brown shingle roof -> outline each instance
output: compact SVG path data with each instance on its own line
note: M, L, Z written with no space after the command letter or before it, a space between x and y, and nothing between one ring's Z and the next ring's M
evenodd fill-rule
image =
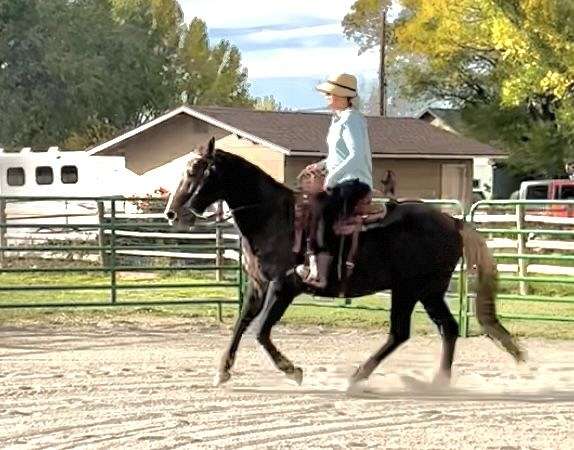
M315 152L326 153L327 149L325 140L330 121L330 115L323 113L311 113L260 111L222 107L190 107L193 109L228 125L266 140L293 152ZM367 117L372 154L476 156L505 156L504 152L474 140L456 135L435 127L424 121L414 118L387 118L372 116Z

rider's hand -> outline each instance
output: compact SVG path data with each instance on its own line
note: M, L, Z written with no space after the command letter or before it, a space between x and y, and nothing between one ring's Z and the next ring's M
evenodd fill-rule
M305 171L313 173L319 169L318 164L314 163L307 166L306 165Z

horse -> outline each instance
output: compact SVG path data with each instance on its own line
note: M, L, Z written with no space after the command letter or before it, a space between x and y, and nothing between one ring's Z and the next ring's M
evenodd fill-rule
M397 176L393 170L387 170L383 179L381 179L381 183L383 186L383 194L386 196L395 197L395 193L397 182Z
M453 360L459 328L444 299L453 272L464 251L468 266L476 268L477 276L476 316L486 335L499 343L519 362L524 360L524 353L496 316L495 299L497 284L496 266L483 238L469 225L444 213L429 205L420 203L398 203L386 225L361 232L354 268L345 286L344 297L359 297L390 289L391 295L390 328L387 341L354 371L349 381L351 387L367 379L381 362L410 337L410 319L416 303L420 301L430 318L438 328L442 342L442 354L435 382L448 384L451 378ZM177 188L168 201L164 214L171 224L188 227L215 201L226 201L242 239L248 283L243 305L234 327L231 342L224 352L214 381L217 386L229 381L239 344L243 334L256 317L260 317L257 340L269 355L276 367L290 379L302 384L303 370L296 366L276 347L271 338L272 329L298 295L306 293L333 298L341 294L336 267L331 267L326 288L318 290L305 284L293 270L303 256L293 252L295 203L295 192L274 179L257 166L236 155L215 148L213 137L207 145L195 150L195 157L189 161Z

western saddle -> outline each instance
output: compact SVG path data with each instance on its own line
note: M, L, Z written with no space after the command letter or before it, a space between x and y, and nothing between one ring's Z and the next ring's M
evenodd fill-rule
M333 229L335 234L341 236L341 245L339 251L338 272L340 281L349 276L352 272L358 248L359 234L364 230L366 225L382 220L387 215L387 206L383 203L372 202L373 194L381 193L375 190L359 201L352 215L348 217L343 217L334 224ZM323 190L325 172L312 172L304 170L297 176L298 188L296 192L295 215L295 235L293 251L298 254L303 250L303 237L310 227L313 200L315 195ZM344 275L342 269L342 248L345 236L351 236L351 246L348 252L345 263L346 271Z

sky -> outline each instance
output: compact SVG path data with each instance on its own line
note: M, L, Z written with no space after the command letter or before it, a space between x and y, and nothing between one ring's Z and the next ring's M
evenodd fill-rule
M349 12L354 0L179 0L187 22L195 16L202 18L207 24L211 43L224 38L229 40L240 49L243 63L248 71L251 94L258 97L272 95L285 107L293 109L305 109L322 108L326 105L323 96L314 90L315 85L330 74L343 72L354 73L359 79L359 87L377 79L378 61L378 48L358 56L358 46L344 37L341 22L344 16Z

